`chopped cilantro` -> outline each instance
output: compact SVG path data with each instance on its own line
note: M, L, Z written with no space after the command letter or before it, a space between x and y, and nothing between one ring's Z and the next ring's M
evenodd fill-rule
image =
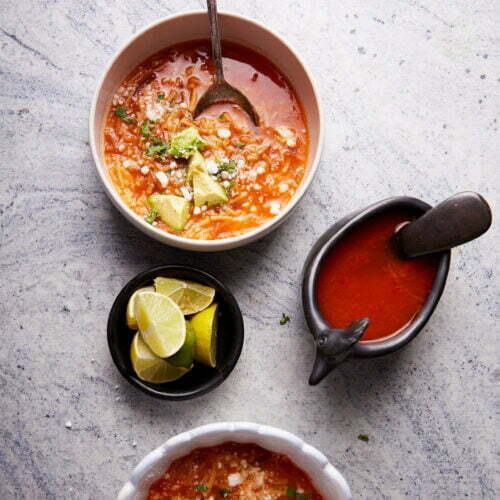
M246 145L247 144L239 142L235 144L235 148L236 147L240 149L243 149Z
M225 171L229 173L229 174L233 174L236 172L237 164L235 161L229 161L231 162L223 163L218 165L218 169L219 169L218 173L219 177L221 173Z
M298 500L307 500L312 497L312 493L299 493L295 487L288 487L286 491L286 496L289 498L294 498Z
M146 152L145 153L146 156L149 156L162 155L166 153L170 145L157 137L153 136L151 138L151 143Z
M151 224L155 221L158 216L158 212L156 208L152 208L145 216L145 219L147 223Z
M196 491L201 492L207 491L209 490L208 486L207 486L203 484L197 484L195 487Z
M125 106L119 106L115 108L114 113L116 116L120 117L123 122L127 123L135 123L135 120L129 116L127 110Z
M150 134L150 127L156 122L146 119L141 123L140 128L141 135L145 138L149 136Z
M230 490L226 488L222 488L220 489L219 490L219 495L224 498L225 498L229 495L230 491Z
M157 102L160 102L164 100L165 98L165 94L163 93L159 93L157 96Z
M226 116L225 117L225 113L221 113L223 114L220 114L218 118L220 119L218 120L225 120Z
M279 322L280 322L280 325L284 325L289 322L290 322L290 317L284 313L282 313L282 316Z
M367 442L369 441L369 436L366 434L359 434L358 437L358 439L362 441Z

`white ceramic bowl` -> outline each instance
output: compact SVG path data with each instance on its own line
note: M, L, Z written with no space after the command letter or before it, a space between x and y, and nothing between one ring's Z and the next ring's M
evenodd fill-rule
M208 19L206 11L194 11L161 19L151 24L133 36L116 54L105 71L96 90L91 108L89 130L90 144L99 176L110 199L122 214L140 230L159 241L176 247L198 251L213 251L230 249L246 244L263 236L275 228L286 219L302 197L309 186L318 166L323 140L323 119L318 95L311 77L298 55L285 41L260 24L235 14L219 13L223 32L223 38L253 48L264 55L274 63L293 85L305 109L310 135L310 146L307 170L301 185L283 212L269 222L242 235L230 238L209 241L188 239L167 233L147 223L126 206L117 193L108 175L103 156L103 130L107 114L113 95L123 81L133 69L151 55L162 49L174 44L195 39L208 38Z
M291 433L273 427L244 422L224 422L202 426L175 436L147 455L134 470L131 477L118 494L118 500L141 500L146 498L151 484L162 476L173 460L186 455L196 448L216 445L229 441L244 443L253 443L269 450L287 455L295 464L309 475L319 492L328 500L347 500L352 498L349 486L338 470L329 463L327 458L315 448L309 445Z

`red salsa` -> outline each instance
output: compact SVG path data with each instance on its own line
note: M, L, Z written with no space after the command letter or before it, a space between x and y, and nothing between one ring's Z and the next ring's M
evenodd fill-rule
M411 322L423 306L433 285L439 258L435 256L425 256L410 260L402 260L396 253L390 240L400 225L414 219L415 215L409 210L391 210L367 220L351 231L340 241L324 259L317 279L316 294L319 309L326 321L334 328L345 328L354 320L366 317L370 318L371 323L361 338L362 341L375 340L395 334Z

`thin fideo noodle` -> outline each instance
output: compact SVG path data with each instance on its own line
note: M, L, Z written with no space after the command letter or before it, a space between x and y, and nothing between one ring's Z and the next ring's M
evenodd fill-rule
M185 195L185 187L191 189L186 177L186 161L167 156L146 156L145 152L150 145L150 137L142 137L140 125L147 119L150 123L151 134L168 143L173 134L191 126L196 126L206 145L201 151L204 158L217 163L235 162L236 174L230 181L222 182L228 191L229 201L221 205L194 211L183 230L177 233L159 219L152 223L158 228L187 238L207 240L227 238L242 234L267 222L283 211L302 181L306 166L308 147L308 133L303 110L292 87L275 66L262 56L246 48L233 44L224 44L224 69L228 81L243 91L256 107L261 119L261 127L254 128L246 115L234 105L219 105L211 107L199 119L193 120L192 111L199 97L212 82L213 70L209 56L209 46L207 41L198 41L171 47L156 54L139 66L126 78L113 98L104 132L105 148L105 159L110 177L117 191L128 207L143 218L150 210L147 199L153 193ZM116 114L117 106L126 111L126 121ZM158 178L158 171L167 174L167 185Z

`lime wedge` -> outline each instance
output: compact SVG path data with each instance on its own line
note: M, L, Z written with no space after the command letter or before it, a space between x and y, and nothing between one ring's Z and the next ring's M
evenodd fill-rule
M137 330L138 327L134 312L135 300L138 294L145 291L149 291L154 292L154 288L152 285L147 287L143 287L135 291L131 296L127 305L126 314L126 319L127 325L130 329Z
M196 344L196 335L192 326L190 322L186 320L186 339L183 345L179 351L173 356L166 360L172 365L188 368L192 367L194 359Z
M156 356L149 348L141 338L141 335L138 331L135 335L131 345L130 352L131 360L133 368L137 375L140 379L147 382L159 384L176 380L188 372L188 368L173 366L166 361Z
M213 304L213 305L195 315L191 321L192 326L196 335L196 342L195 359L200 362L209 366L216 367L217 328L217 304Z
M135 300L135 304L134 311L138 326L144 341L153 352L159 357L164 358L174 355L181 348L185 341L186 333L186 326L184 317L179 307L168 296L153 292L141 292Z
M169 278L159 277L154 280L156 292L170 297L180 308L184 315L188 315L196 313L206 308L212 303L215 293L213 288L198 284L193 282Z

